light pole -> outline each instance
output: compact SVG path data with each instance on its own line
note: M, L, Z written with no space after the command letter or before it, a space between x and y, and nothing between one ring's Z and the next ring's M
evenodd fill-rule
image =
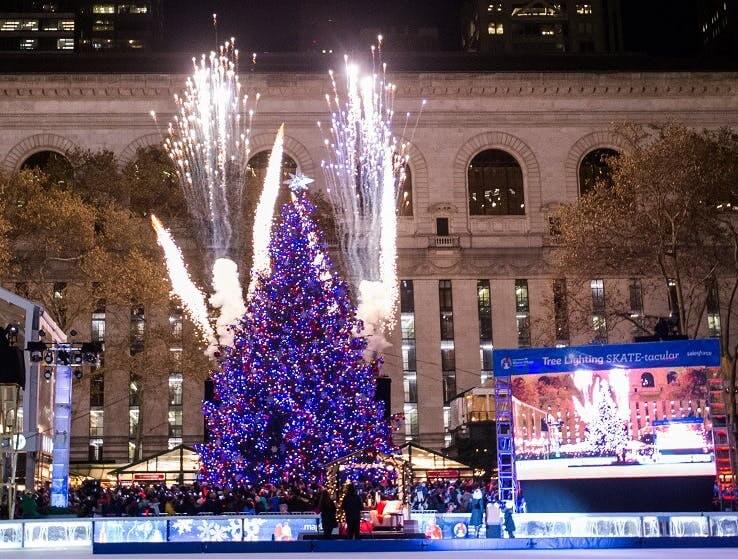
M98 342L67 342L61 343L29 342L26 349L30 353L31 361L39 362L43 359L47 366L54 368L54 389L53 439L52 462L51 506L63 508L68 506L69 465L71 433L72 377L81 378L84 364L97 364L103 346ZM75 336L76 332L72 330L71 335Z

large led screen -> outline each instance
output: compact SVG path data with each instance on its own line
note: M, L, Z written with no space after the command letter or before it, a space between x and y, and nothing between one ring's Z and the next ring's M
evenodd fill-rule
M549 350L549 355L535 354L544 350L529 350L526 358L519 349L517 364L514 354L500 359L500 367L511 372L513 428L516 472L519 480L687 476L708 476L716 473L711 419L709 413L709 379L715 370L715 359L692 354L697 359L685 359L690 352L685 345L680 351L666 349L663 344L630 344L626 346L606 346ZM657 346L652 354L645 346ZM613 348L628 348L625 352Z

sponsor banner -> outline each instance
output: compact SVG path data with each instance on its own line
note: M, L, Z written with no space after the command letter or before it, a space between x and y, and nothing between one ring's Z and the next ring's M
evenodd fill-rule
M663 367L720 367L720 347L718 339L704 339L702 340L685 340L665 342L633 343L628 344L575 346L559 348L495 349L493 355L495 376L504 376L547 373L570 372L585 370L637 369Z

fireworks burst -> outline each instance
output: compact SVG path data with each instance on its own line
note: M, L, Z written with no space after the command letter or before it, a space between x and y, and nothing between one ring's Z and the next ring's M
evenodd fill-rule
M188 78L183 95L175 95L177 110L173 121L168 125L168 136L163 145L175 164L188 206L203 247L210 250L215 258L230 257L234 247L239 247L240 230L236 225L240 220L243 207L243 191L247 177L252 119L259 95L251 102L248 95L244 95L238 76L238 52L233 39L208 56L203 54L199 61L193 57L193 74Z
M365 325L361 334L370 337L370 350L377 351L388 345L382 333L393 324L397 295L396 250L396 205L405 174L409 144L396 138L393 133L395 85L386 80L386 65L381 62L380 48L372 48L373 70L371 75L362 76L357 65L345 58L345 83L339 88L334 73L330 72L333 93L325 96L331 115L329 132L324 140L328 155L322 166L338 228L342 259L359 297L358 314ZM406 114L403 135L407 131L410 115Z

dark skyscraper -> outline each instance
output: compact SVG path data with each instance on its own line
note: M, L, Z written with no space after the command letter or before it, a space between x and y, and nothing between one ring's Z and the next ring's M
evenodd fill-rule
M96 0L5 0L0 6L0 50L34 53L117 50L151 49L157 37L161 36L161 0L130 0L126 1Z
M462 43L465 51L492 54L538 54L605 53L622 51L622 27L619 0L592 0L585 2L560 2L509 0L467 0L462 18Z

